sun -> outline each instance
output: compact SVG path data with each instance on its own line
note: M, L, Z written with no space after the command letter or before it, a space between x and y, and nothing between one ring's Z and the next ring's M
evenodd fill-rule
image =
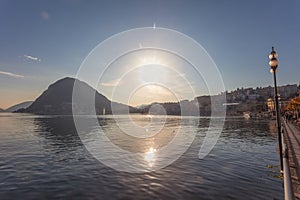
M146 55L144 56L143 56L139 59L138 66L151 65L166 65L166 63L159 57L155 55Z

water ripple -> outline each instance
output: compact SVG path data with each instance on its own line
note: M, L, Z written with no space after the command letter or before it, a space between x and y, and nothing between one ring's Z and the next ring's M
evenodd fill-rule
M77 134L71 117L38 116L17 114L0 115L0 199L7 199L153 199L283 199L282 181L270 175L280 168L269 169L268 165L278 165L278 157L276 153L276 139L270 133L269 121L255 121L239 119L226 119L224 130L212 152L206 157L200 160L197 156L209 123L209 118L200 118L184 119L190 122L185 129L197 129L197 134L192 145L180 158L170 165L158 171L138 174L119 172L107 167L96 160L86 151ZM123 148L131 149L127 142L133 138L121 136L116 127L115 122L108 117L103 118L99 116L99 124L106 129L116 144L123 144ZM155 142L165 145L173 135L167 131L169 129L177 129L179 117L168 117L167 121L166 132ZM139 116L135 119L141 124L145 123L143 116ZM144 152L147 148L140 144L139 151ZM125 124L127 118L122 119Z

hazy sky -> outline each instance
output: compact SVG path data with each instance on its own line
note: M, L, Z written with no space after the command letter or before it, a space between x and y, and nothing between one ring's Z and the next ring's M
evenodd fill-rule
M273 84L272 76L269 72L268 56L273 45L277 51L279 55L278 81L280 85L291 83L299 83L300 77L300 70L298 58L300 54L300 0L271 0L254 0L250 1L236 0L158 1L128 1L124 0L116 1L104 1L64 0L58 1L28 0L24 1L0 0L0 108L6 108L13 104L28 100L33 100L45 90L49 84L65 76L74 76L85 58L90 52L95 47L101 42L113 35L132 28L157 26L176 30L185 34L197 41L205 48L217 65L222 75L227 90L232 90L238 87L246 87L267 86ZM97 89L107 95L114 80L108 80ZM158 94L165 93L164 88L157 86L147 86ZM130 99L132 104L144 103L156 99L146 98L145 102ZM143 89L139 89L135 95L143 97ZM170 99L174 98L169 92ZM167 69L163 72L168 74Z

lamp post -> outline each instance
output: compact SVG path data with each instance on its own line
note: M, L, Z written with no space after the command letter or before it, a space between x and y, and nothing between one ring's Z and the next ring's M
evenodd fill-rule
M282 147L281 130L280 115L278 99L277 84L276 78L276 74L278 66L278 61L277 59L278 55L275 51L273 46L272 49L272 50L269 56L270 61L269 64L271 68L271 72L273 73L274 81L274 92L275 106L276 114L277 128L278 138L279 148L280 160L281 172L283 169L283 162Z

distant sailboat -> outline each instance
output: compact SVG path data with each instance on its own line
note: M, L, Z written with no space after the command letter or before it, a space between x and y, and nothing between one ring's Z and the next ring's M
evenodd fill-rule
M105 115L106 113L105 106L102 111L102 115Z

